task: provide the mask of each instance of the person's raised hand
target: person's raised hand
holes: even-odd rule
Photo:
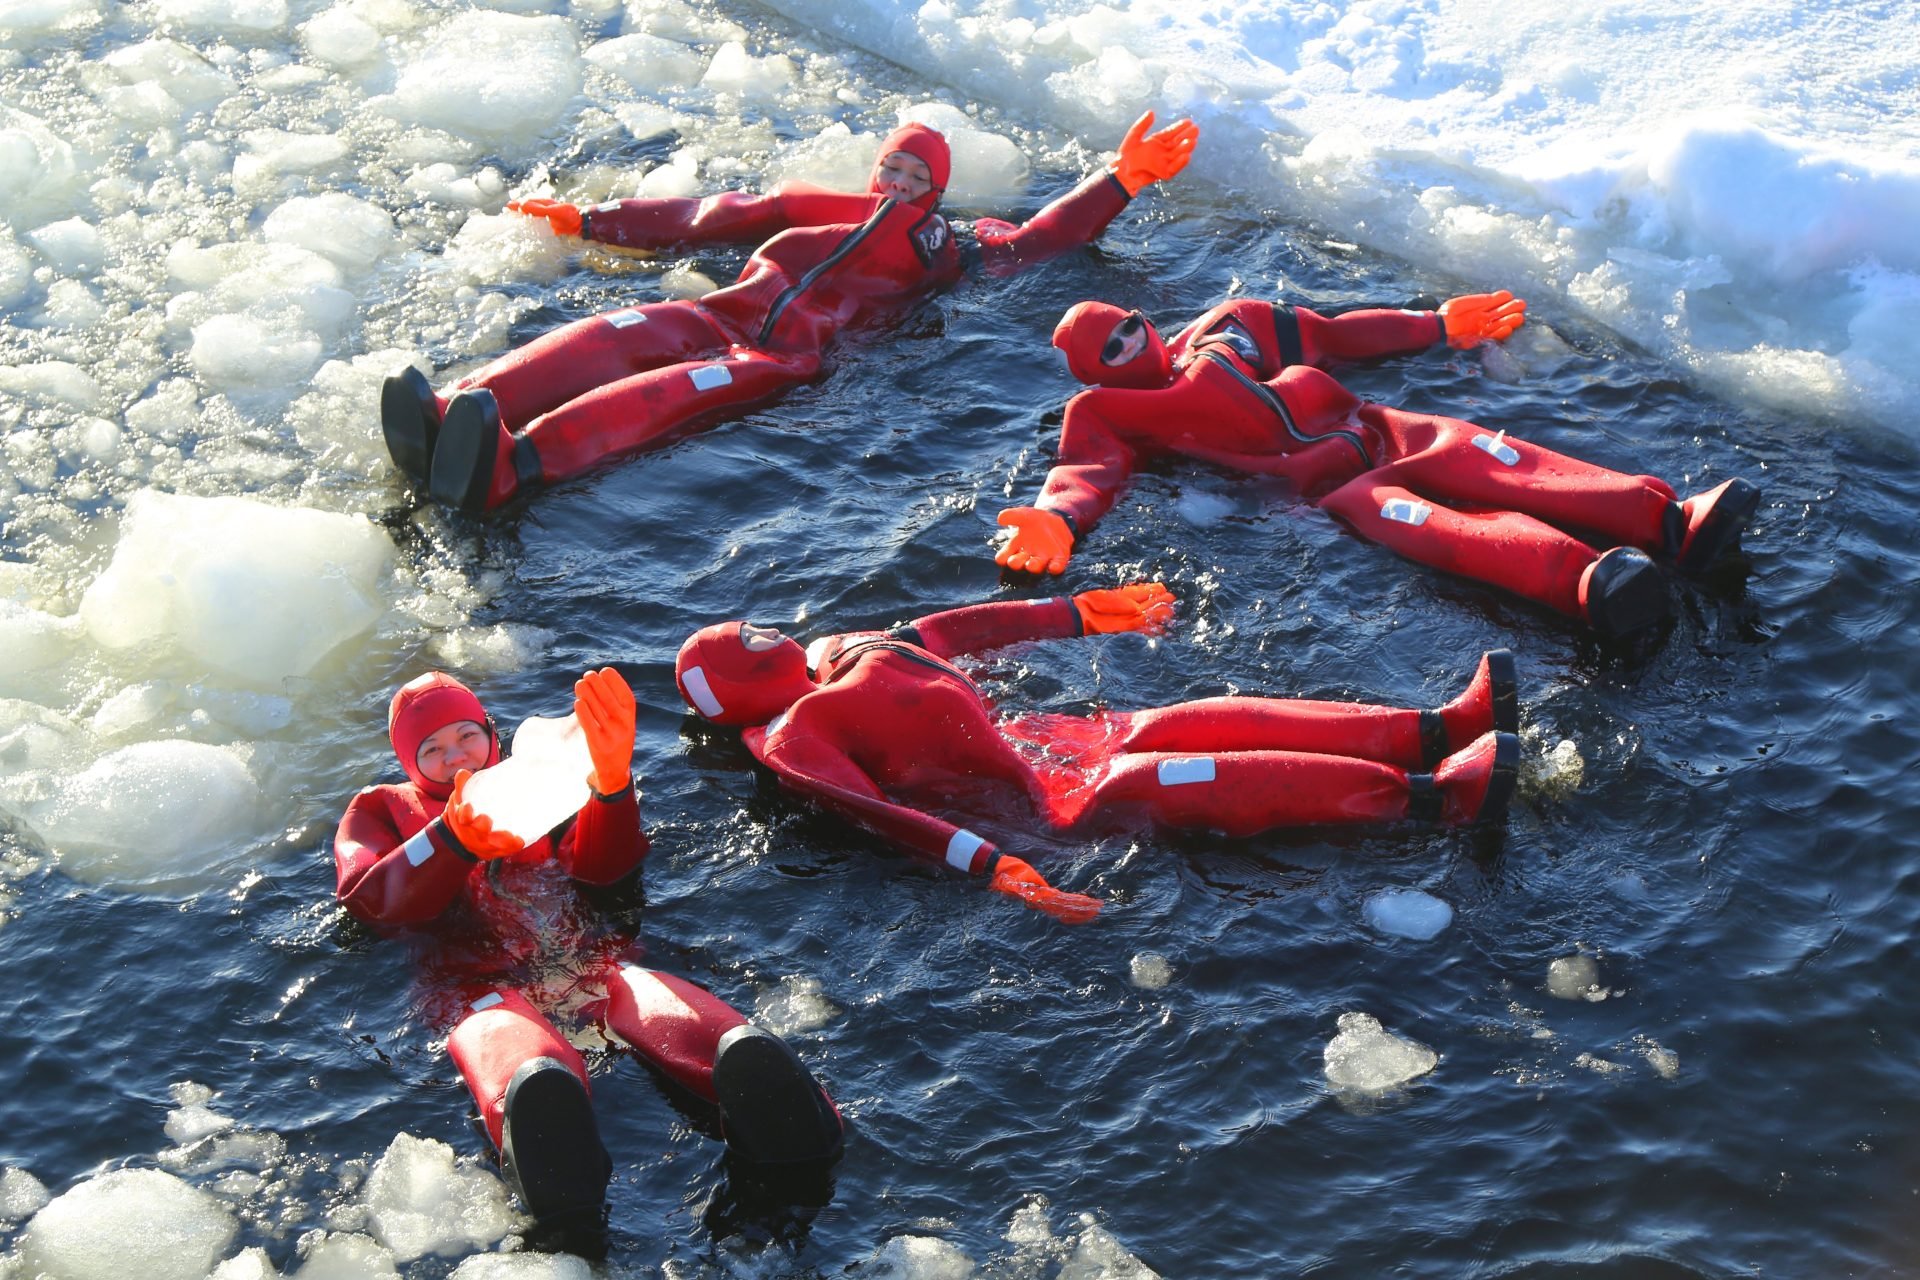
[[[1016,507],[1002,510],[997,523],[1012,529],[1012,535],[996,554],[996,563],[1004,568],[1038,574],[1062,574],[1068,564],[1074,543],[1074,534],[1064,519],[1055,513],[1032,507]]]
[[[1135,196],[1148,185],[1171,178],[1184,169],[1189,161],[1199,133],[1198,125],[1189,119],[1184,119],[1155,133],[1149,133],[1155,117],[1149,110],[1134,123],[1121,143],[1111,171],[1130,196]]]
[[[1049,885],[1031,865],[1013,855],[1000,854],[989,885],[992,891],[1017,898],[1030,906],[1066,923],[1077,924],[1089,922],[1097,916],[1104,904],[1097,898],[1058,890]]]
[[[1076,594],[1072,599],[1087,634],[1109,634],[1134,631],[1156,634],[1172,620],[1176,598],[1162,582],[1147,582],[1106,589],[1097,589]]]
[[[629,685],[617,671],[609,667],[586,673],[575,685],[575,715],[581,726],[594,767],[589,783],[599,795],[610,796],[624,790],[631,780],[631,767],[635,738],[636,703]]]
[[[555,233],[563,235],[577,235],[581,233],[583,223],[581,210],[572,204],[548,198],[533,198],[525,200],[508,202],[506,209],[526,216],[546,220]]]
[[[484,861],[510,856],[522,850],[526,846],[521,838],[509,832],[494,830],[491,819],[483,814],[476,813],[464,797],[465,784],[473,776],[472,771],[463,769],[456,773],[447,805],[442,815],[447,828],[466,850],[475,858]]]
[[[1464,350],[1486,340],[1499,341],[1506,339],[1524,323],[1526,302],[1505,289],[1493,293],[1465,295],[1449,299],[1439,307],[1449,345]]]

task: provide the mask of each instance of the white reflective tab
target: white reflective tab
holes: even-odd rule
[[[765,738],[770,739],[779,732],[788,721],[788,713],[783,711],[774,717],[767,725],[765,729]]]
[[[973,857],[985,842],[982,838],[965,829],[957,829],[950,839],[945,856],[947,863],[962,872],[971,872]]]
[[[646,322],[647,318],[645,314],[637,310],[625,310],[606,313],[604,318],[612,326],[622,329]]]
[[[704,391],[728,385],[733,381],[730,371],[721,365],[713,364],[698,367],[689,371],[688,376],[697,390]]]
[[[1160,761],[1157,767],[1158,780],[1161,786],[1175,786],[1214,781],[1216,776],[1215,761],[1211,756]]]
[[[814,641],[806,649],[804,656],[809,673],[817,673],[835,637],[823,637]]]
[[[1395,497],[1382,504],[1380,515],[1384,519],[1417,527],[1424,524],[1433,511],[1428,504]]]
[[[473,1012],[480,1012],[495,1007],[504,1003],[504,997],[499,992],[494,992],[473,1001],[470,1007]]]
[[[717,717],[723,714],[722,706],[714,694],[702,668],[696,666],[690,668],[683,674],[682,681],[689,697],[698,711],[709,717]]]
[[[1519,457],[1517,451],[1503,441],[1504,432],[1494,436],[1480,435],[1473,438],[1473,445],[1487,453],[1508,467],[1517,464]]]
[[[622,202],[615,200],[594,206],[592,211],[598,213],[618,212],[622,207]]]
[[[424,829],[409,839],[401,846],[410,864],[417,867],[432,857],[436,851],[427,829]]]

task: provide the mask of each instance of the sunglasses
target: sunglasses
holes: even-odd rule
[[[1133,312],[1126,316],[1116,327],[1101,351],[1100,358],[1103,364],[1112,365],[1119,363],[1128,342],[1141,332],[1146,322],[1140,312]]]

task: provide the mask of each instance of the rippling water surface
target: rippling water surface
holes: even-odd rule
[[[421,513],[389,482],[374,512],[408,555],[487,584],[475,622],[532,623],[553,633],[537,662],[476,678],[504,723],[553,709],[574,672],[612,659],[641,698],[639,760],[654,851],[638,894],[603,904],[645,936],[651,959],[749,1010],[805,978],[840,1012],[791,1037],[843,1105],[853,1132],[832,1204],[809,1223],[775,1225],[729,1209],[718,1144],[630,1059],[595,1057],[595,1091],[616,1170],[610,1274],[844,1275],[898,1237],[939,1237],[997,1275],[1053,1275],[1086,1213],[1121,1246],[1080,1274],[1592,1277],[1901,1275],[1912,1265],[1920,1036],[1907,1006],[1916,916],[1916,567],[1910,445],[1875,430],[1730,406],[1664,363],[1543,302],[1506,359],[1442,351],[1345,372],[1365,396],[1458,415],[1692,492],[1738,473],[1766,490],[1743,560],[1704,584],[1675,580],[1676,624],[1645,653],[1611,654],[1546,612],[1393,560],[1269,483],[1183,465],[1141,478],[1074,564],[1073,588],[1162,576],[1182,600],[1170,635],[1062,642],[990,655],[977,673],[1001,706],[1024,709],[1130,708],[1232,691],[1439,704],[1488,647],[1517,651],[1530,775],[1504,828],[1035,844],[1053,881],[1112,903],[1096,924],[1074,930],[891,856],[876,842],[781,795],[735,740],[687,718],[670,679],[674,649],[698,625],[740,615],[811,634],[893,623],[940,606],[1037,593],[993,570],[993,514],[1039,486],[1071,384],[1044,339],[1063,308],[1088,295],[1133,301],[1173,324],[1238,289],[1332,306],[1493,284],[1358,251],[1281,211],[1177,186],[1125,214],[1095,252],[935,301],[894,333],[847,350],[834,377],[740,421],[593,475],[483,524]],[[214,1089],[222,1112],[286,1142],[257,1188],[237,1194],[244,1234],[291,1273],[301,1233],[325,1224],[400,1131],[480,1152],[463,1089],[413,1002],[406,949],[353,928],[332,906],[331,824],[355,788],[393,773],[378,727],[389,688],[433,659],[415,642],[374,653],[342,706],[286,732],[333,767],[275,773],[288,825],[251,849],[227,888],[178,896],[83,887],[7,836],[19,875],[1,938],[0,1059],[14,1065],[0,1112],[0,1163],[29,1170],[55,1193],[108,1166],[152,1164],[177,1081]],[[1438,1069],[1400,1092],[1362,1101],[1329,1090],[1321,1056],[1341,1014],[1357,1009],[1439,1052]],[[656,286],[572,266],[511,329],[511,343]],[[1375,935],[1361,913],[1370,893],[1416,887],[1453,904],[1453,924],[1428,942]],[[1575,954],[1597,963],[1595,999],[1549,995],[1548,965]],[[629,143],[554,163],[636,164],[645,148]],[[1079,174],[1042,165],[1021,213]],[[1008,1239],[1037,1210],[1055,1245]],[[691,264],[723,279],[741,256],[714,250]],[[1143,953],[1168,962],[1164,986],[1132,977]],[[404,1274],[443,1276],[455,1260],[426,1258]]]

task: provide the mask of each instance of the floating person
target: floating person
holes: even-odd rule
[[[1443,341],[1460,348],[1507,337],[1524,322],[1525,302],[1504,291],[1452,298],[1434,310],[1367,309],[1329,318],[1283,303],[1236,299],[1208,310],[1167,342],[1141,313],[1102,302],[1081,302],[1066,312],[1052,336],[1074,377],[1093,386],[1067,403],[1057,458],[1034,506],[1005,508],[997,519],[1012,531],[995,560],[1012,570],[1057,575],[1143,462],[1168,454],[1290,479],[1308,502],[1327,510],[1361,535],[1415,561],[1495,585],[1581,620],[1606,637],[1622,637],[1661,622],[1670,612],[1666,588],[1648,552],[1672,557],[1683,572],[1699,573],[1734,548],[1759,502],[1759,490],[1737,477],[1681,502],[1671,487],[1653,476],[1620,474],[1458,419],[1411,412],[1360,400],[1317,365],[1420,350]],[[1594,546],[1566,529],[1599,538]]]
[[[685,641],[676,659],[676,681],[689,706],[714,724],[741,727],[747,748],[785,784],[919,857],[986,880],[989,887],[1067,922],[1085,922],[1100,911],[1099,899],[1055,889],[1025,860],[966,825],[985,820],[1019,831],[1074,833],[1143,827],[1205,828],[1240,837],[1280,827],[1419,819],[1460,825],[1499,817],[1511,796],[1519,758],[1514,661],[1504,650],[1486,654],[1465,691],[1437,711],[1260,697],[1218,697],[1142,711],[1001,718],[950,658],[1023,641],[1162,629],[1173,615],[1173,596],[1161,583],[1142,583],[1045,600],[980,604],[936,613],[891,631],[830,636],[806,648],[777,630],[736,621],[707,626]]]
[[[1018,226],[991,218],[955,227],[937,211],[951,171],[948,143],[925,124],[902,125],[882,141],[867,193],[836,192],[797,182],[783,182],[765,195],[729,192],[705,198],[629,199],[585,209],[547,198],[514,202],[508,208],[545,220],[559,233],[630,248],[764,240],[733,284],[700,297],[638,305],[573,322],[541,337],[438,392],[412,367],[386,380],[381,395],[382,430],[395,464],[440,502],[473,514],[497,508],[531,487],[564,480],[613,455],[657,445],[702,422],[768,399],[821,373],[831,342],[844,330],[900,315],[924,296],[957,283],[972,270],[1007,276],[1094,240],[1137,193],[1185,168],[1199,131],[1186,119],[1155,133],[1149,111],[1126,134],[1116,159]]]
[[[440,672],[416,678],[393,695],[388,733],[408,781],[364,788],[349,805],[336,835],[337,898],[353,916],[384,930],[423,929],[429,1013],[451,1031],[447,1044],[501,1160],[506,1177],[549,1245],[587,1254],[603,1247],[604,1198],[612,1164],[598,1135],[584,1060],[544,1012],[594,996],[584,1009],[609,1041],[631,1049],[666,1078],[715,1108],[731,1159],[750,1176],[771,1171],[821,1178],[843,1145],[839,1112],[790,1048],[703,988],[633,962],[634,940],[609,931],[581,899],[577,886],[610,886],[636,874],[648,850],[631,773],[636,703],[624,679],[610,668],[586,674],[575,686],[575,709],[592,761],[591,796],[564,828],[530,843],[499,829],[465,799],[468,780],[501,760],[500,744],[488,713],[467,686]]]

